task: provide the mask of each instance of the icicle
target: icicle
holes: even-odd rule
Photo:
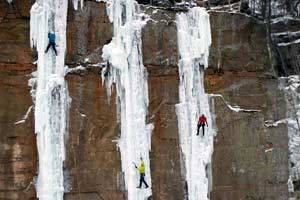
[[[180,139],[180,143],[183,154],[186,172],[186,179],[188,187],[188,200],[208,200],[209,183],[206,167],[210,166],[213,149],[213,139],[215,132],[212,126],[212,115],[209,106],[208,97],[204,90],[204,70],[202,70],[208,66],[209,49],[211,44],[211,38],[209,16],[204,8],[195,7],[195,8],[190,9],[188,13],[184,13],[176,15],[177,24],[178,46],[179,48],[180,60],[178,65],[179,69],[180,84],[179,85],[179,95],[180,103],[176,105],[176,111],[178,119],[178,123]],[[197,130],[197,122],[200,114],[204,114],[208,121],[208,127],[205,131],[205,137],[196,136]]]
[[[140,157],[143,157],[146,167],[146,180],[151,188],[150,164],[149,153],[151,146],[151,133],[154,125],[146,124],[147,107],[149,103],[148,96],[147,73],[142,61],[141,42],[141,29],[145,22],[141,20],[138,11],[138,4],[133,0],[107,0],[106,4],[108,16],[114,27],[114,35],[111,42],[103,47],[103,51],[102,58],[110,63],[110,67],[105,69],[107,75],[106,80],[106,85],[110,88],[113,82],[116,86],[117,96],[117,105],[120,109],[121,131],[121,136],[118,143],[120,148],[122,163],[122,167],[125,177],[125,183],[129,200],[136,200],[147,199],[152,193],[151,189],[143,190],[136,189],[139,179],[139,175],[132,162],[139,162]]]
[[[76,11],[78,8],[78,3],[80,2],[81,9],[82,9],[84,4],[84,0],[72,0],[74,8]]]
[[[38,169],[38,178],[36,187],[37,191],[37,197],[41,200],[63,200],[64,189],[63,166],[63,162],[65,158],[65,139],[67,132],[67,123],[69,103],[68,89],[64,77],[65,73],[64,68],[64,63],[66,44],[66,26],[68,1],[64,0],[37,0],[31,9],[30,32],[31,46],[36,47],[38,54],[37,68],[36,85],[34,97],[35,107],[35,131],[37,135],[37,142],[39,162]],[[48,31],[55,31],[58,54],[57,57],[51,49],[45,54],[45,50],[48,43]]]

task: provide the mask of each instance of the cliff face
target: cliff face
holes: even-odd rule
[[[266,37],[266,26],[255,19],[241,14],[210,11],[213,44],[211,48],[209,66],[205,79],[207,93],[222,94],[223,98],[215,95],[211,97],[215,112],[218,133],[215,139],[215,147],[212,166],[212,183],[211,199],[287,199],[288,160],[287,129],[283,123],[275,127],[267,127],[264,121],[271,120],[275,122],[285,117],[285,104],[284,95],[278,88],[278,80],[273,76],[272,59]],[[100,77],[101,69],[90,65],[101,62],[101,53],[103,45],[110,41],[112,34],[112,28],[107,18],[105,4],[87,1],[82,11],[74,11],[70,2],[68,19],[67,42],[68,47],[67,62],[70,66],[79,63],[88,68],[84,71],[76,72],[67,76],[69,91],[72,100],[70,112],[69,133],[65,171],[69,184],[65,199],[71,200],[80,199],[126,199],[126,195],[119,152],[115,142],[118,137],[119,131],[114,94],[109,104],[104,86]],[[36,58],[29,45],[29,2],[15,1],[14,8],[2,2],[0,6],[1,27],[0,38],[0,92],[2,97],[0,101],[0,153],[1,176],[0,181],[0,198],[21,199],[35,199],[34,187],[30,183],[35,175],[37,162],[33,118],[33,112],[30,112],[24,122],[16,124],[25,114],[32,104],[28,84],[29,74],[36,69],[32,63]],[[185,184],[182,174],[177,121],[175,106],[178,102],[178,75],[177,68],[178,56],[175,17],[176,12],[144,6],[143,8],[150,18],[142,33],[143,47],[143,60],[148,72],[150,106],[147,121],[154,123],[155,128],[152,135],[151,167],[153,199],[166,200],[184,199],[185,191]],[[232,110],[230,106],[241,106],[239,112]]]

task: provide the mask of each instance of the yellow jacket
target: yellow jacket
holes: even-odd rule
[[[138,169],[139,173],[143,174],[142,173],[144,174],[145,172],[145,165],[143,160],[142,160],[139,168]]]

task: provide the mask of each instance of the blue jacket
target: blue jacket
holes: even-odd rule
[[[53,43],[55,43],[55,34],[53,33],[48,33],[48,37],[50,42]]]

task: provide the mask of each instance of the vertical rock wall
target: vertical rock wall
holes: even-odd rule
[[[28,73],[31,73],[32,67],[31,65],[16,65],[0,64],[0,93],[1,97],[0,102],[0,199],[34,199],[35,195],[35,191],[34,187],[31,183],[36,175],[37,160],[37,156],[34,131],[34,127],[33,112],[28,112],[27,120],[25,116],[32,103],[31,98],[27,84],[28,78]]]
[[[212,42],[210,67],[206,72],[206,93],[219,93],[232,105],[238,105],[242,108],[261,110],[261,112],[243,112],[237,113],[229,109],[222,99],[215,98],[216,121],[219,131],[215,143],[215,151],[213,159],[213,183],[211,199],[287,199],[287,138],[285,125],[281,124],[276,127],[266,127],[265,121],[270,120],[277,121],[284,118],[285,110],[282,93],[277,90],[277,80],[265,74],[272,74],[269,53],[266,46],[264,25],[253,19],[242,15],[217,12],[211,12]],[[65,198],[69,200],[86,199],[125,199],[124,186],[121,170],[119,152],[113,140],[118,137],[119,129],[115,112],[115,99],[108,105],[105,89],[101,84],[99,68],[90,68],[87,72],[68,75],[67,79],[72,100],[70,114],[70,131],[67,147],[66,175],[70,184]],[[33,186],[26,188],[36,174],[36,147],[32,121],[28,118],[24,124],[14,125],[14,122],[19,121],[32,103],[27,84],[28,76],[35,68],[30,64],[34,59],[29,46],[29,20],[23,17],[14,16],[1,23],[0,52],[0,69],[1,78],[0,91],[2,97],[0,113],[1,125],[0,148],[1,164],[0,197],[15,199],[34,199],[35,193]],[[176,28],[174,21],[175,12],[150,8],[145,8],[151,17],[143,31],[143,59],[149,73],[149,86],[150,106],[147,120],[155,125],[152,137],[151,168],[154,199],[183,199],[185,186],[181,174],[181,166],[175,105],[178,101],[177,47]],[[70,64],[78,62],[93,63],[99,62],[103,44],[111,39],[111,26],[106,17],[105,4],[87,1],[83,11],[70,11],[68,22],[68,51],[67,60]],[[269,143],[273,145],[273,150],[265,152],[269,147]],[[5,9],[1,7],[1,15]]]

